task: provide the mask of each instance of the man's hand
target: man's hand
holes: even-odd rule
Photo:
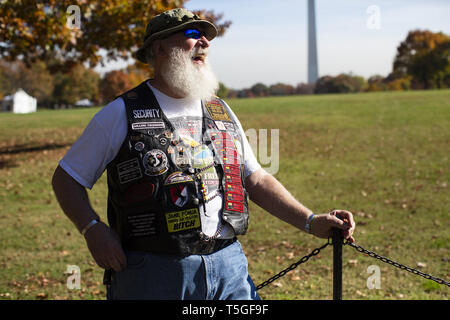
[[[100,268],[111,269],[118,272],[122,270],[126,267],[126,257],[118,237],[114,230],[102,222],[99,222],[86,232],[85,237],[87,244],[92,256]]]
[[[352,213],[348,211],[342,210],[334,210],[330,213],[320,214],[315,216],[311,223],[311,228],[312,234],[318,237],[323,238],[329,238],[332,234],[332,229],[337,228],[342,229],[342,234],[344,238],[351,242],[354,242],[353,233],[355,229],[355,224]]]

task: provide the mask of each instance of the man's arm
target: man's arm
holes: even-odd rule
[[[277,180],[263,169],[259,169],[251,174],[246,179],[246,187],[248,191],[250,199],[258,205],[273,215],[286,222],[304,231],[308,218],[313,212],[296,200],[284,186]],[[342,229],[344,238],[352,242],[354,241],[352,236],[355,226],[352,214],[344,210],[336,210],[329,213],[316,215],[311,224],[312,234],[321,238],[327,238],[331,236],[332,228],[336,227]]]
[[[100,218],[90,205],[86,189],[75,180],[59,166],[56,169],[52,179],[52,185],[57,199],[63,211],[67,216],[75,225],[80,232],[93,220]],[[122,270],[126,265],[126,258],[117,235],[110,227],[103,223],[99,222],[90,228],[84,235],[89,249],[95,261],[101,268],[108,269],[112,268],[116,271]]]

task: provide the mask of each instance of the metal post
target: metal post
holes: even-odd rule
[[[342,300],[342,254],[343,238],[341,234],[341,230],[337,228],[334,228],[332,237],[333,243],[333,300]]]

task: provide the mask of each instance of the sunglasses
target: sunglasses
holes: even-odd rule
[[[196,29],[186,29],[184,32],[185,37],[195,39],[201,39],[199,38],[203,37],[203,33]]]

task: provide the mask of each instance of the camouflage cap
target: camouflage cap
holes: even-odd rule
[[[178,31],[180,31],[188,27],[198,27],[204,34],[207,39],[211,40],[217,36],[218,31],[214,24],[206,20],[203,20],[199,17],[191,12],[183,8],[177,8],[162,13],[152,18],[148,24],[146,29],[146,33],[142,47],[135,53],[138,60],[144,63],[148,63],[145,52],[147,47],[156,39],[161,39],[170,35]]]

